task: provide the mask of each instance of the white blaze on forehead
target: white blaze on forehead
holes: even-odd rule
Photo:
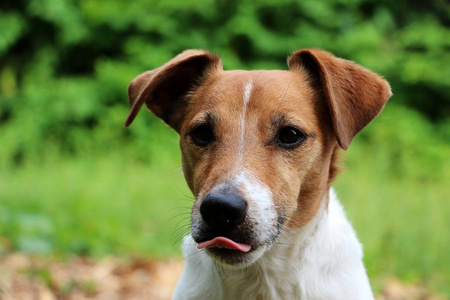
[[[250,98],[250,96],[253,84],[252,85],[252,81],[250,81],[245,85],[244,92],[244,109],[245,109],[247,105]]]
[[[252,88],[253,86],[252,81],[248,81],[250,82],[247,82],[244,88],[243,101],[243,106],[241,118],[241,128],[240,141],[238,155],[239,155],[238,159],[238,163],[240,163],[242,159],[243,151],[245,140],[245,130],[246,114],[248,105],[251,95]]]

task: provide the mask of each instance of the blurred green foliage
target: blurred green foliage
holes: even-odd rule
[[[221,55],[226,68],[286,68],[285,57],[296,49],[307,47],[322,47],[342,57],[351,59],[383,75],[391,82],[395,96],[393,101],[414,107],[436,122],[447,120],[450,114],[450,70],[447,66],[450,59],[449,5],[444,0],[422,1],[368,1],[364,0],[304,1],[283,0],[247,1],[177,1],[171,0],[159,1],[43,0],[19,1],[5,0],[0,5],[0,90],[1,162],[19,162],[28,155],[40,155],[48,150],[48,144],[55,144],[65,153],[81,153],[90,149],[122,145],[123,141],[139,143],[144,133],[137,126],[126,132],[115,127],[126,113],[126,86],[135,75],[147,69],[155,68],[186,48],[199,48],[208,49]],[[87,145],[85,136],[90,137]],[[19,131],[21,138],[15,138]]]
[[[294,50],[309,47],[319,47],[356,62],[381,74],[391,83],[394,96],[380,117],[356,138],[348,153],[348,169],[335,185],[365,246],[367,268],[372,276],[379,278],[388,275],[399,276],[405,280],[422,280],[439,290],[449,293],[449,256],[445,249],[450,249],[450,210],[448,182],[450,174],[450,7],[446,0],[414,1],[336,0],[331,1],[249,0],[124,1],[86,0],[1,0],[0,8],[0,251],[16,250],[46,253],[93,255],[112,253],[125,255],[146,253],[155,256],[178,254],[177,240],[186,230],[191,200],[181,175],[175,175],[180,164],[176,135],[149,115],[140,115],[129,129],[122,128],[128,109],[126,86],[137,74],[162,64],[183,50],[190,48],[207,49],[223,57],[225,69],[286,69],[286,57]]]

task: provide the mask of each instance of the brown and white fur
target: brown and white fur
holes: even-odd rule
[[[208,52],[199,50],[187,50],[157,69],[143,73],[134,79],[128,88],[131,110],[125,125],[130,125],[144,103],[151,111],[179,133],[184,176],[196,199],[191,214],[191,235],[185,237],[182,248],[187,263],[175,291],[174,299],[374,299],[363,263],[361,246],[331,186],[337,171],[337,157],[339,148],[347,149],[355,135],[380,112],[391,95],[389,84],[378,75],[350,61],[338,58],[327,52],[316,49],[305,49],[293,53],[288,60],[289,70],[223,71],[220,58]],[[243,218],[236,226],[219,231],[211,229],[201,208],[206,197],[218,193],[232,194],[242,200],[246,206]],[[250,252],[215,248],[197,249],[197,244],[216,236],[221,235],[233,241],[251,245]],[[294,144],[284,143],[299,134],[303,137]],[[198,136],[208,141],[199,145]],[[201,125],[203,132],[195,133]]]

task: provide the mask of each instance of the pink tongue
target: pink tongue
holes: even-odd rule
[[[220,236],[208,241],[203,242],[199,243],[197,248],[199,249],[216,247],[217,248],[224,248],[229,249],[238,250],[242,252],[246,252],[250,251],[251,247],[251,245],[242,243],[238,243],[231,240],[227,238],[223,237]]]

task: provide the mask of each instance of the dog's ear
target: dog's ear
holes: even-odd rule
[[[125,123],[125,127],[128,127],[133,121],[144,103],[154,114],[163,120],[170,126],[179,132],[186,102],[186,94],[190,92],[193,88],[199,85],[206,74],[214,69],[222,69],[222,64],[220,58],[208,52],[200,50],[186,50],[159,68],[145,72],[137,76],[130,84],[128,88],[129,101],[131,108]]]
[[[288,65],[291,70],[297,70],[302,69],[307,71],[312,78],[318,84],[318,88],[322,91],[327,102],[331,115],[333,123],[335,135],[339,144],[343,149],[347,149],[355,135],[360,131],[381,111],[385,104],[392,94],[388,82],[383,79],[378,75],[350,61],[338,58],[325,51],[317,49],[305,49],[293,53],[288,60]]]

